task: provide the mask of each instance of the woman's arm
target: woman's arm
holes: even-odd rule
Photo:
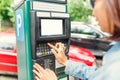
[[[55,56],[58,62],[63,65],[66,66],[65,72],[67,73],[65,74],[73,75],[71,76],[82,78],[82,79],[87,78],[97,69],[93,67],[90,67],[84,64],[79,62],[75,62],[73,61],[67,60],[65,53],[65,49],[64,44],[63,44],[59,42],[58,44],[57,42],[55,46],[49,43],[48,44],[52,49],[51,50],[52,52]]]
[[[93,76],[93,74],[97,69],[97,68],[90,66],[85,65],[87,64],[82,63],[69,60],[68,60],[66,65],[65,72],[66,74],[76,77],[83,79],[88,79],[92,74]]]

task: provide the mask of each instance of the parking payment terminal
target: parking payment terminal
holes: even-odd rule
[[[69,80],[69,76],[64,73],[64,66],[60,65],[56,60],[50,49],[51,49],[47,44],[48,42],[54,45],[58,42],[62,42],[65,46],[66,47],[65,54],[67,55],[69,50],[70,36],[70,20],[69,15],[67,12],[67,4],[66,6],[67,0],[18,0],[18,2],[16,2],[15,7],[16,27],[17,46],[18,60],[18,80],[35,80],[34,77],[35,76],[33,72],[32,71],[34,63],[38,63],[40,65],[44,68],[48,68],[54,71],[58,77],[58,80]]]
[[[58,42],[62,42],[65,45],[66,49],[65,53],[67,54],[69,49],[69,43],[70,31],[69,33],[70,29],[70,21],[69,19],[65,14],[61,13],[56,13],[50,12],[52,13],[48,14],[50,16],[44,16],[44,18],[41,12],[37,12],[33,11],[32,13],[31,11],[31,41],[32,51],[33,63],[37,63],[36,62],[43,66],[45,68],[49,68],[53,70],[54,71],[56,71],[56,68],[60,66],[57,66],[58,63],[55,60],[54,56],[51,52],[50,48],[47,44],[48,42],[54,45]]]

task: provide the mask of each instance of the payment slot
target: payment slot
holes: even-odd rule
[[[59,68],[64,67],[60,65],[60,66],[57,65],[55,58],[50,49],[51,49],[47,44],[48,42],[54,45],[58,42],[62,42],[65,46],[66,48],[65,52],[67,56],[67,54],[69,49],[69,45],[70,41],[69,42],[70,34],[70,25],[69,14],[65,13],[46,12],[32,11],[31,14],[31,43],[32,51],[31,49],[32,54],[33,64],[36,63],[37,63],[44,67],[44,68],[48,68],[56,72],[56,74],[59,73],[58,75],[62,74],[64,73],[63,68],[62,73],[57,70]]]
[[[58,78],[58,80],[69,80],[69,77],[66,73],[65,75],[64,69],[65,71],[65,67],[57,62],[57,60],[55,60],[55,72]]]

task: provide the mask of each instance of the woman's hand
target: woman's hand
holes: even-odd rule
[[[48,69],[43,69],[39,64],[35,63],[33,67],[34,67],[33,71],[36,76],[35,77],[36,80],[57,80],[57,78],[55,74],[52,70]]]
[[[48,44],[52,49],[51,50],[52,52],[55,56],[58,62],[63,65],[66,66],[67,60],[67,58],[65,54],[65,50],[64,43],[63,45],[60,41],[58,44],[57,42],[55,46],[49,43]]]

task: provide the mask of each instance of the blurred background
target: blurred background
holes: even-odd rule
[[[71,20],[72,21],[89,22],[88,21],[88,16],[91,15],[92,15],[92,9],[90,5],[90,1],[88,0],[73,0],[75,1],[71,0],[68,0],[68,4],[69,8],[68,9],[70,10],[68,10],[70,14]],[[1,31],[11,30],[15,30],[15,25],[14,21],[15,23],[14,14],[14,1],[12,0],[0,0],[0,31],[3,32]]]
[[[14,7],[13,0],[0,0],[0,31],[3,32],[1,31],[11,30],[15,30],[14,25]]]

